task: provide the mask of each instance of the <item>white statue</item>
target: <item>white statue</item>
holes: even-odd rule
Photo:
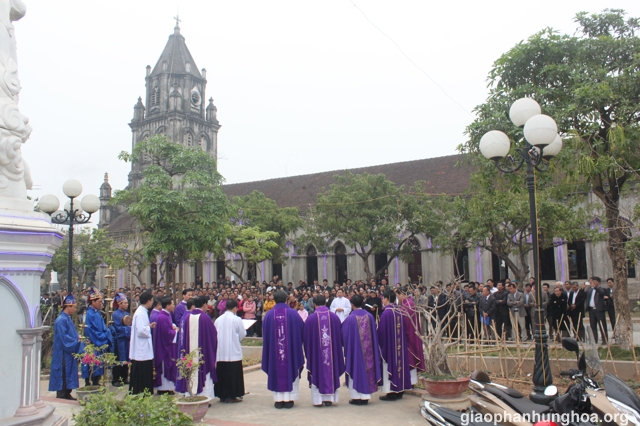
[[[0,160],[0,197],[15,198],[23,200],[27,199],[27,189],[31,189],[32,182],[28,166],[22,157],[21,146],[29,138],[31,131],[27,117],[20,113],[18,106],[19,94],[21,88],[18,76],[18,71],[15,34],[12,22],[20,19],[26,14],[26,8],[22,0],[0,0]]]

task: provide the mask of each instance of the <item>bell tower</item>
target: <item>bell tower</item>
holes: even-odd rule
[[[140,141],[157,134],[163,134],[176,143],[180,143],[187,147],[199,147],[208,153],[217,161],[217,135],[221,126],[217,118],[217,110],[211,97],[205,106],[206,82],[206,69],[199,70],[185,42],[184,36],[180,33],[179,18],[175,16],[176,26],[154,68],[146,66],[146,91],[145,102],[140,96],[134,108],[133,120],[128,124],[132,130],[132,148]],[[135,186],[142,178],[142,165],[135,162],[129,175],[129,184]]]

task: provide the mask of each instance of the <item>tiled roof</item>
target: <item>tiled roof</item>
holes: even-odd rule
[[[455,195],[463,193],[468,187],[470,179],[471,168],[466,162],[464,155],[451,155],[447,156],[359,168],[348,170],[355,175],[366,172],[370,174],[384,174],[390,180],[398,185],[403,185],[407,188],[411,187],[418,181],[425,181],[425,192],[433,194],[444,194]],[[343,174],[346,170],[339,170],[326,172],[242,183],[223,185],[223,191],[230,196],[244,196],[255,190],[262,192],[267,197],[275,200],[279,207],[289,207],[298,206],[303,211],[317,202],[317,194],[324,188],[328,189],[331,183],[335,183],[334,175]],[[461,166],[456,167],[459,161]]]

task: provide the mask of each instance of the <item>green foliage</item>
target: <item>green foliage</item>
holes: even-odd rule
[[[488,163],[477,154],[480,137],[489,130],[503,130],[514,140],[521,139],[521,131],[510,123],[507,115],[510,105],[520,97],[532,97],[541,105],[545,113],[555,119],[565,146],[556,160],[550,174],[540,179],[540,183],[555,182],[565,187],[568,194],[585,193],[592,190],[602,203],[608,240],[608,250],[612,263],[617,290],[614,294],[616,307],[621,317],[615,340],[622,339],[627,345],[630,341],[630,325],[626,271],[627,260],[624,245],[627,223],[620,215],[620,199],[628,180],[640,170],[640,152],[638,145],[640,134],[640,39],[637,35],[640,29],[640,19],[626,17],[624,10],[606,9],[599,14],[578,13],[575,18],[578,28],[574,35],[559,34],[548,27],[519,43],[496,61],[488,76],[489,96],[486,102],[475,109],[477,119],[467,127],[468,141],[459,147],[460,151],[475,154],[471,159],[482,168]],[[506,178],[516,185],[515,176]]]
[[[411,257],[411,246],[409,242],[416,233],[423,232],[429,233],[428,226],[434,223],[424,212],[424,204],[432,202],[429,198],[419,197],[406,193],[404,187],[395,185],[382,174],[372,175],[367,173],[355,175],[347,172],[343,175],[335,175],[336,183],[331,185],[329,189],[318,194],[318,204],[308,212],[304,228],[307,237],[300,240],[305,244],[313,244],[320,253],[332,250],[327,245],[329,241],[341,240],[345,245],[355,248],[356,253],[364,260],[364,271],[368,280],[384,272],[393,259],[397,257],[407,260]],[[369,265],[369,255],[386,253],[389,261],[379,271],[371,271]],[[422,207],[422,215],[417,215]]]
[[[233,266],[234,255],[226,263],[226,267],[240,278],[244,278],[244,271],[245,261],[254,265],[271,257],[273,251],[279,249],[279,245],[275,240],[278,236],[278,232],[268,231],[262,231],[258,228],[254,226],[248,226],[238,223],[228,226],[228,244],[227,248],[229,252],[240,256],[241,263],[241,267],[240,271],[236,271]],[[255,276],[250,276],[249,280],[255,280]]]
[[[469,197],[456,197],[451,204],[450,214],[457,222],[452,230],[457,231],[457,238],[449,239],[472,247],[477,245],[489,251],[505,262],[518,282],[523,282],[530,271],[528,255],[532,250],[530,211],[528,195],[526,191],[511,192],[509,183],[497,177],[498,171],[494,168],[494,176],[477,173],[472,176]],[[592,217],[588,208],[580,206],[577,198],[571,197],[561,200],[553,199],[553,190],[544,189],[537,192],[536,196],[539,242],[540,248],[552,247],[555,239],[570,241],[581,239],[597,240],[600,236],[597,231],[592,231],[587,225]]]
[[[145,248],[145,257],[153,259],[160,256],[170,263],[200,259],[208,252],[221,252],[225,241],[225,228],[229,220],[229,203],[220,186],[223,180],[222,176],[217,172],[215,160],[208,154],[199,148],[186,148],[179,144],[172,142],[162,135],[157,135],[136,144],[131,154],[123,152],[119,156],[122,160],[134,163],[134,168],[141,170],[144,178],[138,186],[116,192],[112,202],[116,204],[126,204],[130,215],[136,218],[140,228],[147,233]]]
[[[72,274],[79,279],[80,284],[89,284],[89,275],[96,270],[98,266],[104,263],[109,263],[117,254],[114,241],[108,237],[105,231],[101,229],[84,227],[78,232],[74,233],[73,244]],[[67,234],[63,240],[62,244],[55,252],[51,263],[52,269],[66,278],[68,265],[69,241]]]
[[[123,400],[117,400],[115,393],[109,391],[96,395],[92,395],[86,400],[82,411],[73,414],[73,419],[76,425],[81,426],[136,426],[140,425],[159,426],[163,425],[182,426],[192,425],[191,417],[179,411],[172,397],[168,395],[158,396],[152,396],[147,393],[135,395],[126,395]]]
[[[282,263],[284,260],[283,254],[287,241],[287,236],[294,232],[302,226],[302,222],[298,207],[278,207],[275,201],[268,198],[261,192],[254,190],[251,194],[239,197],[233,197],[232,201],[233,205],[232,210],[238,214],[235,220],[236,225],[241,222],[245,225],[251,226],[263,231],[270,231],[278,234],[273,239],[278,245],[269,250],[271,253],[270,258],[276,263]]]

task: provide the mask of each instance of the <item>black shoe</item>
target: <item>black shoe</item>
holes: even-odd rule
[[[358,399],[351,399],[350,401],[349,399],[349,404],[354,405],[362,405],[362,400]]]
[[[121,382],[112,382],[112,385],[115,387],[120,387],[124,386],[125,383]]]
[[[276,402],[275,401],[274,406],[276,409],[280,409],[284,408],[284,405],[285,403],[281,401],[280,402]]]
[[[56,394],[56,398],[61,399],[66,399],[66,391],[62,390],[64,391],[57,391]]]
[[[360,405],[364,406],[368,405],[369,400],[363,399],[364,400],[360,400]]]
[[[294,402],[292,401],[286,401],[288,402],[284,402],[284,408],[286,409],[290,409],[294,406]]]
[[[395,401],[399,398],[394,394],[390,393],[385,395],[379,396],[379,399],[383,401]]]
[[[71,396],[70,392],[69,394],[65,395],[63,399],[74,401],[77,401],[77,399],[72,396]]]
[[[397,393],[397,399],[402,399],[404,394],[404,391],[402,392]]]
[[[323,403],[324,405],[330,407],[328,406],[332,406],[332,402],[330,401],[324,401]]]
[[[236,398],[228,398],[226,402],[229,403],[238,403],[242,402],[242,399]]]

